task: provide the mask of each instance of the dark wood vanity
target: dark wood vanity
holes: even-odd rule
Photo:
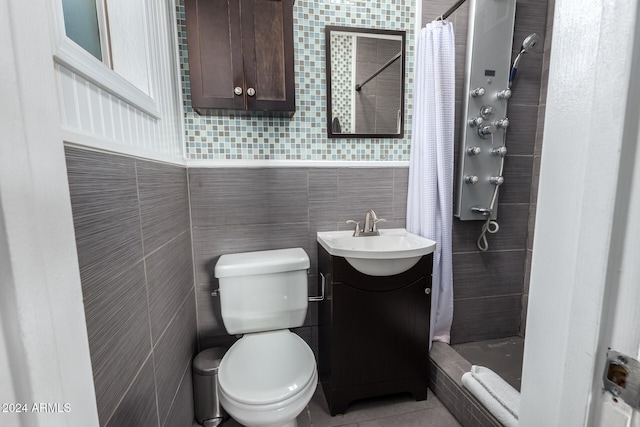
[[[344,413],[350,403],[358,399],[403,392],[411,392],[417,401],[427,398],[427,369],[429,338],[432,262],[433,254],[425,255],[410,270],[391,276],[369,276],[356,270],[342,257],[331,255],[318,243],[318,257],[319,285],[325,279],[325,299],[319,305],[319,368],[320,380],[332,415]]]

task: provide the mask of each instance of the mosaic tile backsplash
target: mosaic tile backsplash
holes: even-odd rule
[[[340,125],[340,130],[333,129],[335,133],[355,133],[351,123],[353,104],[349,89],[354,87],[356,83],[353,80],[352,66],[353,56],[353,37],[345,35],[337,35],[331,38],[331,51],[336,58],[332,62],[331,66],[332,70],[332,107],[334,118],[338,118]]]
[[[415,2],[399,0],[375,0],[367,1],[345,0],[296,0],[294,6],[294,42],[296,97],[296,112],[293,118],[271,116],[264,113],[222,112],[207,116],[199,116],[191,107],[184,5],[183,0],[178,0],[177,9],[183,96],[185,105],[186,157],[190,160],[236,160],[336,160],[359,161],[409,161],[410,148],[414,49]],[[406,59],[404,139],[327,139],[326,122],[325,35],[324,30],[326,25],[333,25],[406,31]]]

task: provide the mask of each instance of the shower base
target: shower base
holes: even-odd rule
[[[517,390],[520,391],[521,383],[524,342],[524,338],[520,337],[509,337],[506,338],[452,345],[451,347],[459,354],[473,365],[479,365],[491,369]]]
[[[483,405],[462,386],[461,378],[464,373],[469,371],[472,365],[480,365],[492,369],[516,389],[520,390],[522,363],[522,357],[524,345],[524,339],[520,337],[508,337],[506,338],[461,344],[450,346],[446,344],[437,342],[433,343],[430,355],[429,377],[428,379],[429,387],[461,424],[466,427],[489,426],[502,427],[501,423],[485,409]]]

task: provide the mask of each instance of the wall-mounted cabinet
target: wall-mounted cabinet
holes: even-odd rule
[[[293,0],[185,0],[185,4],[191,97],[192,107],[200,114],[205,114],[211,109],[288,112],[292,115],[295,111],[294,59],[293,40]]]
[[[318,248],[318,267],[320,280],[325,280],[325,298],[319,305],[319,369],[320,379],[331,415],[344,413],[350,403],[358,399],[403,392],[411,392],[417,401],[427,398],[427,372],[429,339],[431,279],[433,254],[423,256],[416,265],[404,272],[393,276],[371,276],[361,273],[351,266],[345,258],[331,255],[319,243]]]

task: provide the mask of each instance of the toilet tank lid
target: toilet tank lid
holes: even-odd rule
[[[228,277],[253,275],[274,273],[308,269],[310,265],[309,257],[302,248],[290,248],[284,249],[228,254],[222,255],[216,264],[214,271],[215,277],[219,278]]]

